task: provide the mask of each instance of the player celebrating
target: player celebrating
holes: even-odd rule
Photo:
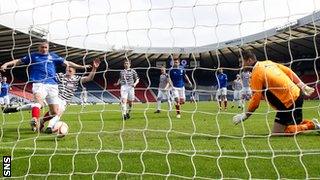
[[[303,97],[302,93],[308,96],[312,94],[315,89],[304,84],[294,72],[287,67],[269,60],[258,62],[255,55],[250,50],[242,53],[243,60],[242,64],[243,68],[251,69],[252,73],[250,84],[253,93],[246,112],[233,117],[234,124],[238,124],[250,117],[257,108],[263,95],[268,102],[268,103],[278,111],[275,120],[272,132],[274,134],[279,133],[292,134],[307,130],[319,129],[320,125],[316,119],[312,121],[308,120],[302,118],[302,111]]]
[[[250,85],[249,81],[250,83],[251,72],[247,70],[245,70],[241,73],[242,87],[242,99],[247,100],[249,100],[252,94],[251,87],[250,89]]]
[[[176,107],[177,118],[181,118],[180,108],[183,103],[184,105],[185,99],[185,79],[192,87],[192,84],[188,77],[185,73],[185,70],[180,65],[180,61],[179,57],[175,56],[173,58],[173,66],[169,71],[170,83],[172,87],[172,92],[176,103],[175,107]]]
[[[241,96],[242,84],[241,78],[239,74],[237,74],[236,77],[237,77],[233,82],[233,87],[232,85],[234,92],[234,100],[233,98],[234,104],[237,104],[238,108],[242,108],[243,106],[242,100]],[[232,105],[232,109],[234,106],[235,105]]]
[[[0,104],[5,106],[9,106],[10,102],[9,91],[11,89],[9,84],[7,82],[7,78],[5,77],[2,78],[1,87],[0,100]]]
[[[169,92],[170,86],[169,80],[169,76],[166,72],[166,71],[165,67],[161,67],[161,73],[159,81],[159,86],[157,98],[157,111],[156,109],[155,113],[160,113],[161,111],[161,102],[163,99],[167,99],[169,108],[169,110],[172,110],[172,104]]]
[[[133,69],[130,68],[131,64],[130,60],[126,59],[124,62],[124,70],[121,70],[120,75],[120,79],[119,77],[118,81],[113,85],[118,86],[120,83],[121,85],[120,91],[121,95],[121,106],[123,118],[125,120],[130,119],[130,114],[132,106],[132,104],[135,98],[135,94],[134,89],[139,82],[139,78],[137,72]]]
[[[20,59],[15,59],[11,61],[7,62],[1,66],[1,70],[4,71],[9,67],[13,67],[22,64],[28,65],[29,81],[33,83],[32,88],[34,99],[34,103],[27,105],[18,110],[25,110],[32,109],[32,119],[30,123],[33,131],[39,130],[39,124],[40,110],[44,105],[44,98],[49,105],[49,108],[52,115],[56,115],[58,111],[55,105],[59,104],[57,103],[58,92],[58,87],[57,82],[55,78],[56,74],[56,65],[65,65],[70,67],[79,68],[88,68],[92,66],[90,65],[82,66],[66,60],[55,53],[49,51],[49,42],[41,42],[38,47],[38,52],[31,53]],[[4,113],[15,112],[19,109],[13,108],[5,108]]]
[[[223,73],[223,69],[218,69],[218,73],[217,78],[218,83],[217,98],[219,102],[219,106],[220,110],[227,110],[227,79],[228,81],[227,75]],[[222,109],[222,102],[221,101],[225,102],[223,104],[224,105]]]

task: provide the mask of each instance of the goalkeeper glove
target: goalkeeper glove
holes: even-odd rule
[[[246,114],[247,113],[240,113],[242,114],[238,114],[233,117],[233,123],[236,125],[242,122],[243,121],[244,121],[248,118]]]
[[[297,84],[300,88],[302,91],[304,95],[309,96],[313,94],[315,90],[313,87],[308,86],[302,82],[301,82]]]
[[[302,92],[305,94],[303,95],[309,96],[313,94],[315,90],[314,88],[306,85],[305,87],[304,85],[304,89],[303,87]]]

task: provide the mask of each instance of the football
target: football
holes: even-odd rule
[[[68,133],[69,128],[67,124],[65,122],[61,121],[60,121],[56,123],[53,129],[53,133],[56,133],[57,135],[57,137],[61,138],[67,135]]]

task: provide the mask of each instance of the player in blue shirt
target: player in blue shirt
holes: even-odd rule
[[[8,108],[4,109],[4,113],[15,112],[22,110],[32,110],[32,119],[30,123],[33,131],[37,131],[39,128],[39,124],[40,110],[44,105],[44,98],[49,105],[49,109],[52,116],[56,116],[59,108],[57,100],[58,94],[58,87],[57,82],[55,78],[56,74],[56,66],[61,65],[69,66],[78,69],[90,68],[91,65],[82,66],[66,60],[58,55],[49,51],[49,42],[41,42],[38,47],[38,52],[33,52],[20,59],[15,59],[6,63],[2,65],[0,69],[4,71],[9,67],[14,67],[20,65],[27,65],[28,67],[29,82],[32,82],[32,89],[34,98],[34,102],[30,104],[23,106],[19,107],[19,109],[15,108]]]
[[[7,78],[5,77],[2,78],[1,87],[0,100],[0,104],[3,105],[8,106],[10,103],[9,90],[11,89],[9,84],[7,82]]]
[[[185,72],[184,68],[180,66],[180,61],[179,57],[175,56],[173,56],[173,66],[169,71],[170,84],[171,84],[173,96],[175,100],[176,104],[175,106],[176,108],[177,118],[181,118],[180,108],[181,104],[184,104],[185,100],[185,79],[192,87],[192,84]]]
[[[217,99],[219,102],[219,106],[220,110],[227,110],[227,83],[228,79],[226,74],[223,73],[223,69],[218,69],[218,73],[217,78],[218,86],[217,95]],[[224,103],[224,107],[222,109],[222,103],[221,101],[225,102]]]

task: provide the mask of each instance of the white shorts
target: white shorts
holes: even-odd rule
[[[87,103],[87,97],[83,97],[82,99],[81,97],[81,102],[83,103]]]
[[[249,87],[243,87],[242,90],[242,95],[251,96],[252,94],[251,88]]]
[[[7,96],[0,97],[0,104],[3,105],[9,105],[10,103],[10,99],[9,95],[5,95]]]
[[[58,110],[60,115],[62,115],[62,114],[65,110],[67,106],[67,102],[64,100],[58,97],[57,100],[59,106],[59,110]]]
[[[226,96],[227,94],[227,88],[225,87],[221,88],[220,87],[217,91],[217,96],[221,96],[222,95]]]
[[[58,104],[58,94],[59,90],[58,89],[58,85],[56,84],[49,84],[37,83],[33,83],[33,85],[32,90],[33,94],[40,94],[41,98],[47,102],[49,104]]]
[[[174,87],[172,89],[173,97],[176,98],[181,99],[185,99],[185,87],[178,88]]]
[[[134,101],[135,97],[135,93],[134,88],[133,86],[123,85],[122,84],[120,92],[121,94],[121,99],[126,99],[130,101]]]
[[[242,91],[240,90],[234,90],[234,100],[240,100],[242,96]]]
[[[169,90],[165,90],[161,89],[163,90],[159,89],[158,92],[157,96],[157,100],[163,100],[164,99],[171,100],[169,92]]]

